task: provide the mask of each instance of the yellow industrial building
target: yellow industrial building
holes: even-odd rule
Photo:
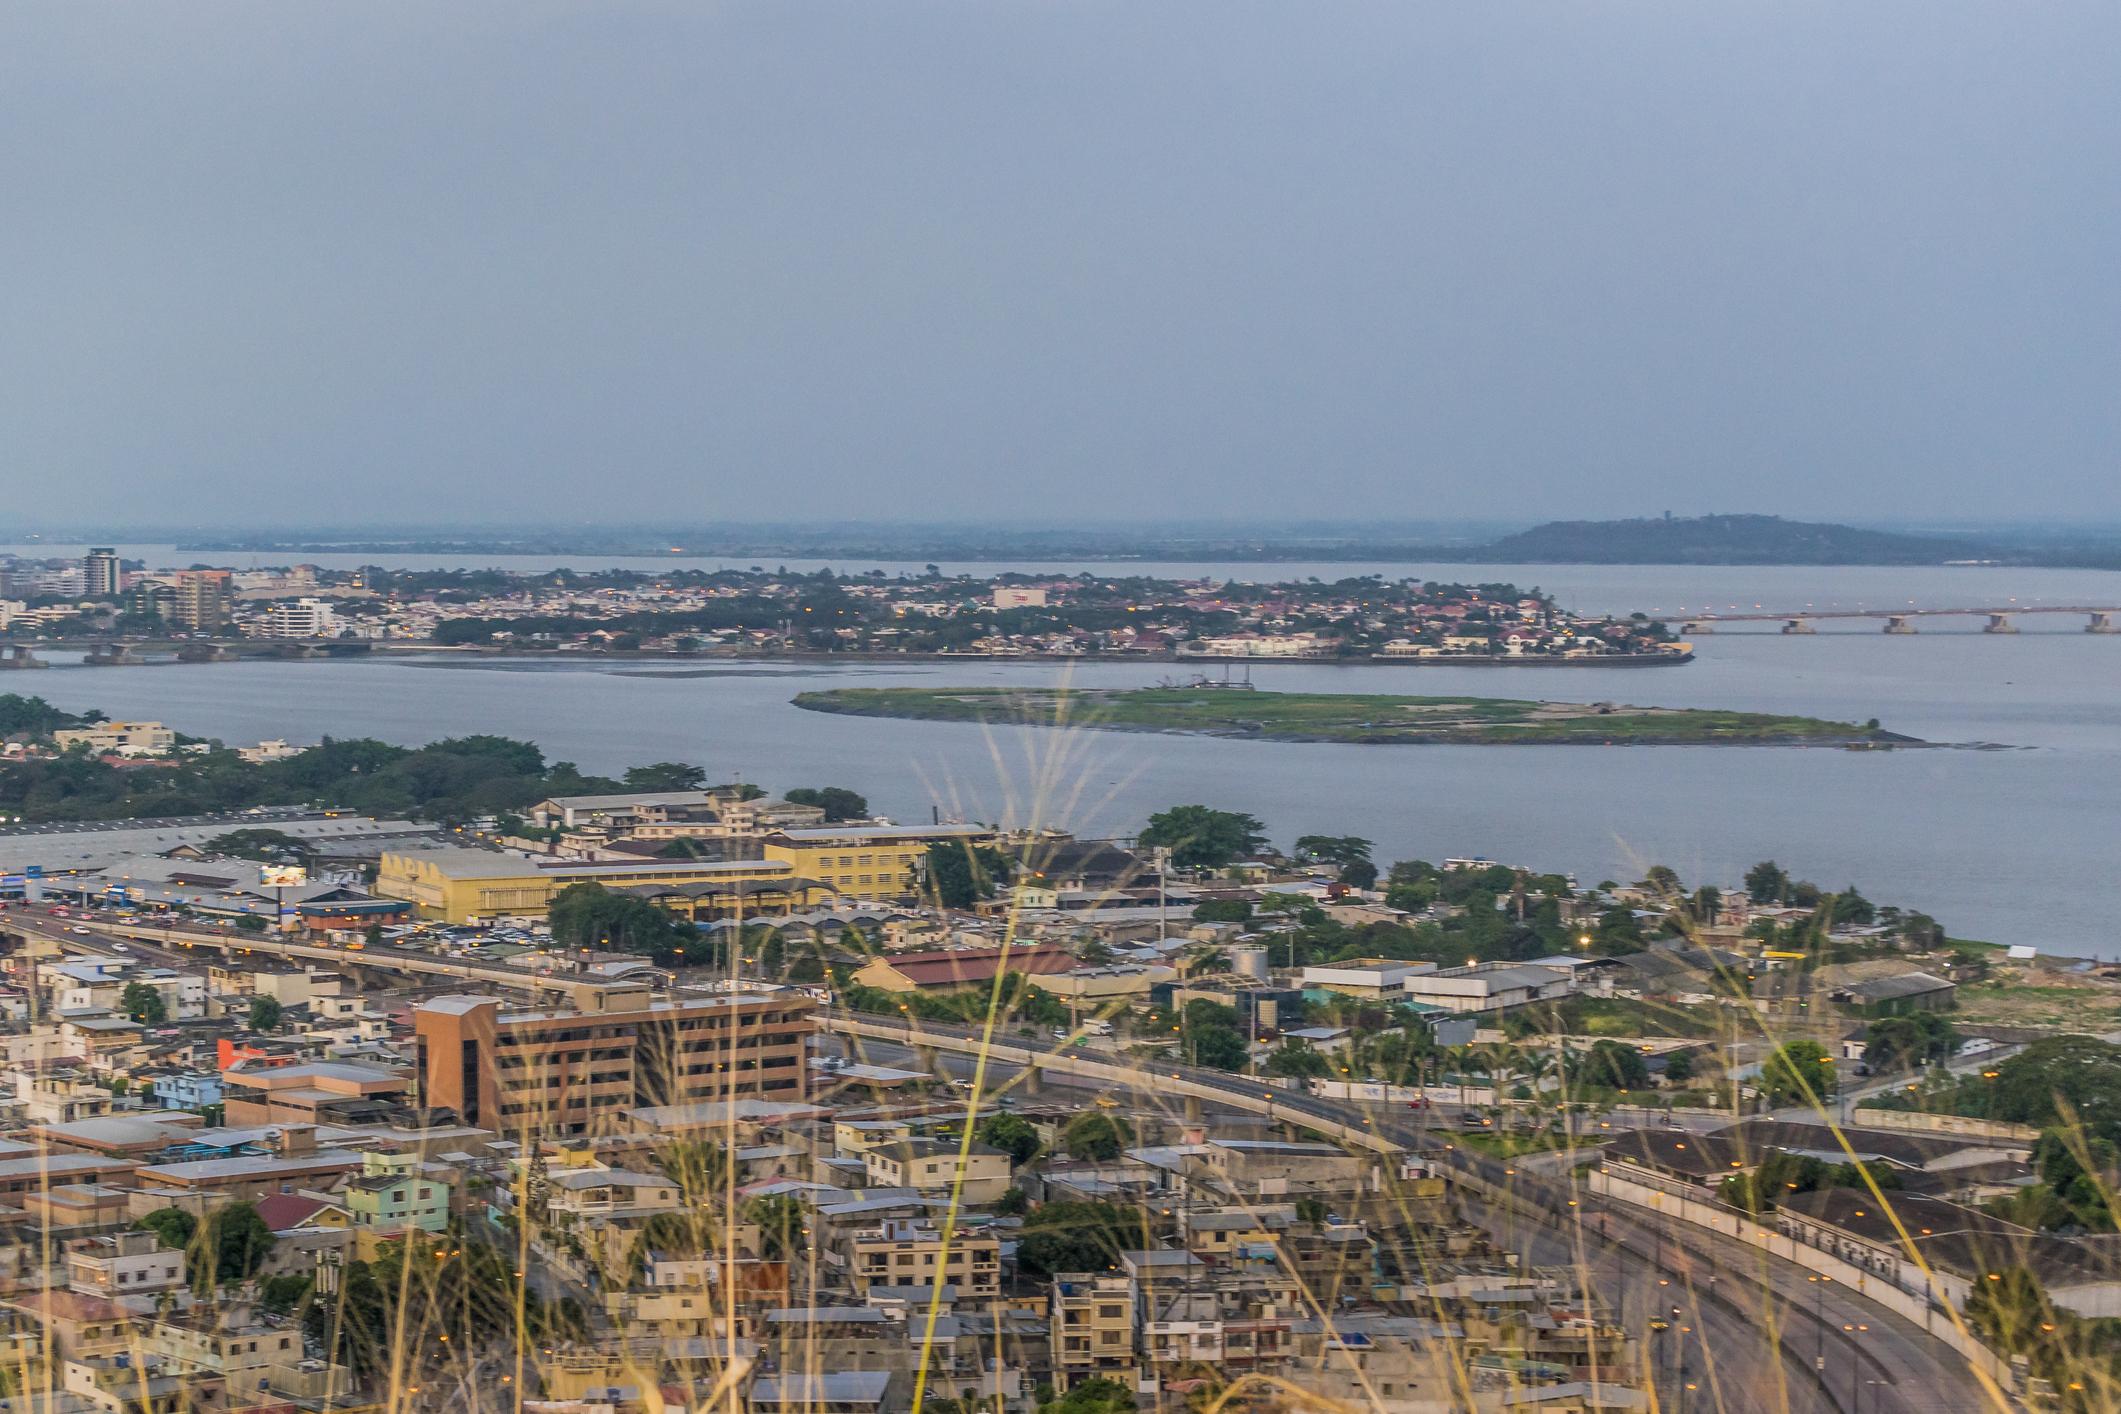
[[[375,889],[379,896],[409,901],[422,919],[458,923],[546,912],[554,895],[573,884],[592,881],[611,889],[681,893],[694,900],[686,911],[702,918],[783,914],[822,906],[832,900],[836,889],[814,878],[801,876],[789,861],[774,859],[716,862],[596,862],[576,860],[542,861],[469,848],[383,852]]]
[[[846,826],[786,830],[763,836],[762,845],[766,859],[786,862],[795,873],[830,885],[845,895],[863,898],[909,898],[918,894],[930,844],[955,841],[970,847],[994,842],[994,831],[979,827],[947,826]]]
[[[556,892],[581,881],[632,892],[700,920],[784,914],[822,906],[837,897],[886,900],[916,897],[931,843],[991,844],[994,832],[978,827],[847,826],[788,830],[763,835],[756,844],[764,858],[722,861],[593,861],[577,859],[531,859],[468,847],[382,853],[374,893],[411,903],[421,918],[454,923],[545,912]]]

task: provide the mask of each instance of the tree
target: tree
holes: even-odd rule
[[[1146,1209],[1138,1205],[1088,1201],[1049,1202],[1033,1210],[1026,1219],[1019,1238],[1018,1259],[1021,1269],[1035,1276],[1103,1270],[1116,1264],[1120,1253],[1146,1249],[1153,1245]]]
[[[1299,858],[1338,865],[1340,880],[1352,887],[1366,889],[1374,885],[1378,877],[1378,871],[1371,858],[1372,841],[1360,837],[1346,836],[1305,835],[1296,839],[1295,849]]]
[[[1677,896],[1684,892],[1684,886],[1676,872],[1668,866],[1660,864],[1649,867],[1640,885],[1654,894],[1668,898]]]
[[[1123,1118],[1098,1110],[1089,1110],[1075,1116],[1063,1132],[1063,1141],[1071,1156],[1096,1162],[1107,1162],[1117,1159],[1134,1136],[1131,1125]]]
[[[267,1259],[276,1241],[275,1235],[250,1202],[237,1202],[210,1212],[199,1236],[201,1242],[210,1242],[216,1279],[221,1282],[241,1282],[254,1275]]]
[[[1262,1069],[1270,1075],[1301,1079],[1321,1078],[1331,1073],[1332,1067],[1327,1058],[1309,1047],[1295,1041],[1285,1040],[1263,1062]]]
[[[297,1273],[268,1277],[260,1285],[259,1306],[263,1311],[284,1316],[294,1311],[309,1293],[313,1283],[309,1276]]]
[[[835,786],[818,788],[797,788],[786,792],[784,799],[792,804],[813,806],[823,809],[825,821],[833,823],[866,818],[869,813],[869,806],[865,797],[855,791]]]
[[[1751,867],[1744,876],[1748,897],[1756,904],[1779,903],[1787,897],[1791,882],[1785,871],[1773,861],[1763,861]]]
[[[761,1228],[762,1256],[769,1260],[794,1262],[800,1259],[805,1249],[806,1214],[801,1202],[791,1194],[754,1196],[744,1207],[745,1219]]]
[[[1603,1039],[1594,1043],[1583,1058],[1580,1074],[1584,1081],[1596,1087],[1621,1090],[1645,1089],[1651,1082],[1647,1063],[1637,1048],[1609,1039]]]
[[[1253,904],[1247,899],[1207,899],[1194,906],[1191,916],[1194,921],[1244,923],[1249,921],[1253,914]]]
[[[174,1207],[152,1210],[134,1224],[136,1229],[151,1231],[156,1234],[163,1248],[173,1250],[184,1250],[189,1246],[197,1230],[198,1220],[190,1213]]]
[[[1233,1072],[1242,1070],[1249,1059],[1249,1048],[1243,1036],[1234,1029],[1218,1027],[1189,1028],[1186,1044],[1191,1054],[1192,1064]]]
[[[613,892],[594,882],[572,884],[555,895],[548,910],[548,920],[555,943],[568,948],[608,948],[664,958],[684,954],[693,949],[705,950],[705,942],[698,931],[645,900]]]
[[[253,999],[248,1014],[248,1023],[251,1030],[259,1032],[271,1032],[277,1030],[282,1020],[282,1006],[275,998],[268,996],[258,996]]]
[[[1770,1054],[1763,1063],[1758,1084],[1770,1103],[1778,1106],[1812,1102],[1832,1093],[1835,1088],[1835,1076],[1829,1057],[1818,1043],[1807,1040],[1795,1040],[1783,1044]]]
[[[2121,1142],[2121,1048],[2083,1035],[2043,1038],[1996,1066],[1992,1074],[1966,1080],[1959,1111],[2042,1128],[2075,1124],[2087,1136]]]
[[[638,792],[675,792],[700,790],[705,784],[706,771],[690,764],[666,761],[628,768],[621,779],[627,790]]]
[[[1831,897],[1827,905],[1829,926],[1867,926],[1876,919],[1876,907],[1861,895],[1853,884]]]
[[[1008,1152],[1012,1165],[1019,1166],[1028,1162],[1039,1153],[1041,1142],[1036,1127],[1020,1116],[1004,1113],[990,1116],[979,1126],[978,1137],[982,1142]]]
[[[1172,865],[1182,869],[1214,869],[1256,850],[1266,839],[1263,822],[1249,814],[1218,810],[1198,804],[1174,806],[1151,816],[1138,841],[1143,847],[1169,849]]]
[[[1683,1051],[1673,1053],[1666,1058],[1663,1071],[1665,1080],[1674,1084],[1681,1084],[1693,1078],[1696,1067],[1694,1059],[1689,1053]]]
[[[258,934],[266,932],[269,926],[267,919],[259,914],[246,913],[237,918],[234,926],[240,931],[252,934]]]
[[[163,1208],[148,1213],[135,1224],[137,1228],[154,1232],[164,1248],[185,1251],[193,1282],[202,1292],[216,1283],[234,1283],[246,1280],[263,1265],[277,1239],[250,1202],[237,1202],[208,1212],[203,1221],[178,1208]]]
[[[159,990],[149,983],[136,981],[127,984],[121,993],[120,1008],[133,1020],[147,1026],[159,1026],[167,1020],[167,1007]]]
[[[929,845],[926,856],[926,877],[929,890],[939,907],[969,909],[982,899],[993,897],[999,884],[1009,880],[1012,866],[1008,858],[992,848],[955,841],[939,841]]]
[[[1038,1414],[1134,1414],[1138,1407],[1135,1394],[1124,1384],[1103,1375],[1076,1382],[1062,1398],[1038,1405]]]
[[[1878,1019],[1870,1023],[1865,1034],[1864,1062],[1872,1071],[1888,1073],[1921,1068],[1949,1058],[1957,1048],[1958,1037],[1951,1023],[1942,1015],[1927,1012]]]

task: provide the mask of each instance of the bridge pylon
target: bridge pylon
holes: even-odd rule
[[[1791,618],[1783,625],[1781,632],[1785,635],[1809,635],[1817,632],[1810,618],[1800,616]]]
[[[1912,635],[1918,632],[1907,615],[1890,615],[1884,625],[1883,632],[1889,635]]]
[[[1987,634],[2015,634],[2019,632],[2010,612],[1995,612],[1989,614],[1987,623],[1981,631]]]
[[[1691,620],[1684,623],[1682,627],[1682,635],[1688,637],[1694,637],[1713,634],[1715,630],[1713,620]]]
[[[2112,611],[2099,611],[2090,613],[2085,632],[2095,634],[2113,634],[2121,631],[2121,625],[2117,625]]]

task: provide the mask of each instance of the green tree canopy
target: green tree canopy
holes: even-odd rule
[[[866,818],[869,814],[869,806],[865,797],[855,791],[835,786],[817,788],[797,788],[786,792],[784,799],[790,803],[822,808],[826,822],[838,822]]]
[[[1020,1116],[1004,1113],[989,1116],[980,1124],[977,1134],[981,1142],[1008,1152],[1013,1165],[1023,1165],[1038,1154],[1041,1144],[1037,1128]]]
[[[940,907],[969,909],[982,899],[994,897],[999,885],[1009,880],[1013,865],[1006,855],[989,847],[972,845],[957,841],[938,841],[929,846],[926,857],[926,881],[928,892]]]
[[[1795,1040],[1783,1044],[1770,1053],[1763,1064],[1758,1085],[1771,1104],[1778,1106],[1809,1103],[1833,1093],[1836,1086],[1835,1069],[1825,1051],[1818,1043],[1807,1040]]]
[[[638,792],[672,792],[701,790],[706,782],[706,772],[702,768],[685,763],[665,761],[629,768],[621,779],[627,790]]]
[[[1256,850],[1266,839],[1264,823],[1252,815],[1194,804],[1175,806],[1152,815],[1138,839],[1143,847],[1169,849],[1173,865],[1182,869],[1216,869]]]
[[[167,1008],[160,991],[151,984],[141,981],[127,983],[120,995],[120,1008],[133,1020],[147,1026],[162,1025],[167,1019]]]
[[[1070,1155],[1096,1162],[1107,1162],[1117,1159],[1133,1137],[1132,1127],[1124,1118],[1098,1110],[1088,1110],[1076,1115],[1063,1131],[1063,1141]]]
[[[276,999],[270,996],[258,996],[253,999],[248,1012],[249,1029],[259,1032],[270,1032],[278,1030],[282,1020],[282,1006]]]
[[[1121,1252],[1148,1249],[1153,1243],[1146,1209],[1138,1205],[1087,1200],[1045,1203],[1028,1214],[1019,1239],[1018,1258],[1021,1269],[1037,1277],[1072,1272],[1101,1272],[1116,1264]]]

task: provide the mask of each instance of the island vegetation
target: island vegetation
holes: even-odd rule
[[[1470,744],[1911,746],[1929,744],[1886,731],[1874,720],[1860,724],[1797,716],[1709,709],[1645,707],[1477,697],[1239,691],[1217,685],[1134,689],[953,687],[836,689],[799,694],[793,705],[817,712],[924,720],[1182,733],[1280,741],[1380,744]]]

